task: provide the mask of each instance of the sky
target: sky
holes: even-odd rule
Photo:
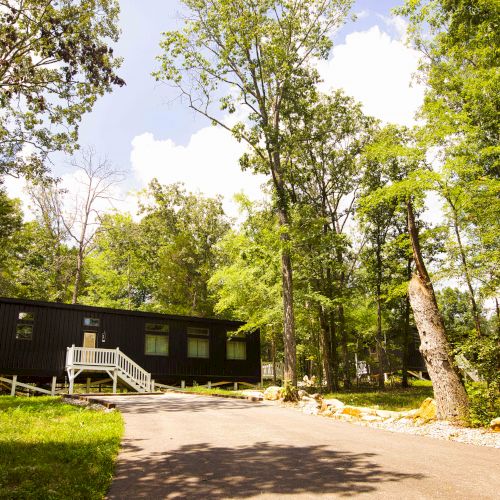
[[[156,57],[160,52],[159,43],[163,31],[181,28],[180,14],[181,6],[179,0],[120,0],[121,10],[120,23],[122,34],[114,52],[125,60],[119,73],[127,85],[99,99],[92,112],[84,116],[80,129],[80,145],[91,145],[96,151],[126,173],[125,180],[114,195],[124,200],[119,208],[134,211],[136,198],[133,193],[145,188],[154,176],[162,183],[183,182],[189,191],[200,192],[210,196],[223,195],[225,211],[236,216],[236,208],[232,198],[234,194],[243,191],[252,199],[260,199],[263,177],[240,171],[238,161],[243,149],[226,131],[214,127],[204,118],[196,115],[177,97],[173,89],[155,81],[151,74],[157,67]],[[392,16],[390,10],[403,1],[377,0],[358,0],[352,9],[358,20],[348,22],[333,36],[334,46],[329,59],[318,64],[323,80],[321,90],[343,88],[345,92],[362,102],[365,112],[387,122],[412,125],[416,111],[423,98],[423,88],[411,81],[417,66],[419,54],[404,45],[406,24],[403,19]],[[57,156],[52,170],[70,188],[75,185],[74,170],[62,156]],[[9,194],[25,199],[21,181],[6,181]]]

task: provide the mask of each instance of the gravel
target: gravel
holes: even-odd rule
[[[446,421],[435,421],[428,423],[419,424],[412,420],[403,418],[398,420],[378,422],[369,422],[368,426],[384,429],[393,432],[399,432],[430,437],[438,439],[455,441],[470,444],[489,447],[500,448],[500,433],[481,428],[469,428],[456,426]],[[360,421],[352,423],[358,423],[362,425],[366,425],[366,423]]]

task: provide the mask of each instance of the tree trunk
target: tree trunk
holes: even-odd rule
[[[282,253],[282,271],[283,293],[284,319],[284,379],[296,386],[297,382],[296,363],[296,348],[293,303],[292,268],[290,254],[289,250],[283,248]]]
[[[83,260],[83,250],[80,248],[78,251],[77,258],[75,278],[72,299],[72,304],[76,304],[77,302],[80,288],[80,284],[82,272]]]
[[[272,333],[271,348],[272,358],[273,378],[273,385],[277,386],[276,385],[277,383],[277,379],[276,368],[277,370],[276,361],[276,345],[274,336],[274,332]]]
[[[478,337],[481,337],[481,326],[479,310],[475,299],[475,295],[473,287],[469,269],[458,226],[458,218],[455,212],[454,217],[454,229],[457,240],[460,255],[464,276],[469,294],[475,326]]]
[[[329,315],[330,344],[330,351],[331,357],[330,361],[332,377],[332,381],[334,390],[339,390],[339,365],[337,347],[338,349],[337,334],[335,320],[335,314],[332,310]]]
[[[385,385],[384,374],[384,364],[382,344],[383,343],[382,332],[382,313],[381,294],[382,272],[381,243],[378,237],[377,240],[376,256],[377,268],[376,298],[377,306],[377,322],[376,345],[376,352],[379,365],[378,370],[378,388],[383,389]]]
[[[408,375],[409,353],[409,339],[410,317],[410,304],[409,295],[407,292],[405,299],[404,321],[403,340],[402,370],[402,387],[407,388],[408,386]],[[407,262],[407,279],[410,280],[411,278],[411,270],[412,258],[409,258]]]
[[[319,310],[320,328],[320,345],[321,349],[322,371],[324,374],[326,380],[326,384],[328,392],[332,392],[333,388],[331,369],[330,360],[331,360],[330,345],[329,333],[328,324],[325,314],[324,308],[320,306]]]
[[[432,285],[421,252],[419,238],[413,211],[412,201],[410,199],[407,204],[409,233],[413,251],[413,256],[418,274],[413,276],[409,285],[409,296],[421,342],[420,350],[425,361],[433,386],[437,409],[437,418],[465,423],[469,416],[467,395],[449,356],[449,345],[446,337],[444,323],[440,314]]]
[[[350,380],[349,365],[348,337],[345,325],[345,321],[343,305],[341,303],[338,307],[338,317],[340,333],[342,346],[343,368],[343,381],[344,389],[349,389],[351,386]]]

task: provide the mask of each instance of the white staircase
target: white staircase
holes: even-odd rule
[[[116,392],[117,385],[119,380],[132,389],[138,392],[149,392],[153,391],[154,382],[151,381],[151,374],[147,372],[136,363],[117,348],[115,349],[109,349],[78,347],[73,346],[67,348],[66,361],[66,369],[69,379],[69,394],[73,393],[75,378],[83,372],[103,372],[108,373],[113,382],[113,392]]]

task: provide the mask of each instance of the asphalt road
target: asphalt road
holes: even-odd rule
[[[394,433],[303,414],[292,408],[284,408],[273,404],[171,393],[159,396],[118,396],[105,398],[116,403],[123,414],[126,424],[125,436],[117,464],[116,475],[108,495],[109,499],[162,498],[204,499],[235,498],[353,498],[416,499],[444,498],[463,499],[500,499],[500,450],[417,436]]]

